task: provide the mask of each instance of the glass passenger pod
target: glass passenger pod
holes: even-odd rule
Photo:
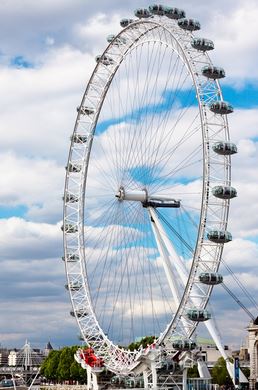
[[[217,285],[222,283],[223,281],[223,277],[221,274],[210,272],[204,272],[199,275],[199,281],[204,284],[207,285]]]
[[[232,236],[230,232],[222,230],[211,230],[207,233],[207,237],[211,242],[224,244],[229,242],[232,241]]]
[[[141,19],[142,18],[148,18],[150,17],[150,13],[148,9],[140,8],[138,10],[137,8],[134,12],[135,16]]]
[[[106,66],[108,66],[114,64],[114,60],[110,57],[105,55],[97,55],[95,59],[97,63],[101,63]]]
[[[149,5],[149,10],[151,14],[156,15],[163,16],[165,13],[165,7],[163,5],[155,4],[150,6]]]
[[[201,26],[200,24],[197,20],[184,18],[183,19],[179,19],[178,22],[179,27],[180,27],[185,30],[190,31],[195,31],[200,30]]]
[[[159,374],[167,373],[170,372],[170,373],[174,371],[175,369],[176,363],[170,359],[168,361],[168,359],[160,362],[160,366],[157,370]],[[141,387],[143,387],[142,385]]]
[[[109,43],[113,41],[115,39],[115,35],[113,34],[111,34],[107,36],[107,42],[109,42]]]
[[[237,153],[237,146],[233,143],[221,141],[219,141],[215,143],[214,144],[212,147],[213,151],[218,154],[221,155],[232,155]]]
[[[74,134],[71,136],[71,140],[75,143],[86,143],[88,139],[88,136],[79,134]]]
[[[128,26],[130,24],[134,22],[134,21],[133,19],[123,18],[122,20],[121,18],[120,25],[123,29],[124,28]]]
[[[212,103],[210,106],[210,111],[212,111],[214,113],[222,115],[226,115],[232,113],[234,110],[232,105],[227,102],[223,101],[219,101]]]
[[[195,349],[197,345],[196,344],[195,342],[189,339],[178,339],[180,340],[175,340],[172,344],[173,348],[178,351],[191,351]]]
[[[70,282],[69,284],[65,284],[65,287],[67,290],[76,291],[80,290],[82,286],[82,283],[78,282]]]
[[[66,257],[64,256],[62,256],[62,260],[64,261],[66,260],[68,262],[78,262],[79,260],[79,255],[71,253],[68,253]]]
[[[87,316],[89,314],[83,309],[78,309],[75,311],[70,311],[70,315],[73,317],[77,316],[78,318],[82,318]]]
[[[74,233],[78,232],[78,226],[75,224],[70,223],[66,223],[66,224],[61,226],[61,230],[66,232],[67,233]]]
[[[69,163],[66,168],[66,170],[72,173],[79,173],[81,171],[82,167],[81,165],[77,164]]]
[[[81,107],[77,107],[77,112],[81,114],[82,115],[89,115],[94,114],[95,110],[93,108],[85,106],[79,106]]]
[[[213,41],[203,38],[194,38],[191,43],[191,46],[196,49],[203,52],[212,50],[214,49],[214,45]]]
[[[179,20],[177,19],[185,18],[185,11],[181,9],[169,7],[165,7],[164,10],[164,14],[170,19],[174,19]]]
[[[208,320],[211,319],[211,314],[209,311],[202,309],[191,309],[187,311],[187,318],[192,321],[199,322],[203,322]]]
[[[225,72],[223,68],[214,66],[206,66],[202,68],[202,75],[206,77],[214,80],[224,78],[225,76]]]
[[[212,190],[212,194],[216,197],[220,199],[231,199],[237,196],[237,192],[235,188],[230,186],[215,186]]]
[[[74,195],[75,194],[69,193],[67,192],[63,198],[63,200],[64,200],[68,203],[74,203],[78,202],[79,198],[78,200],[78,196]]]
[[[107,36],[107,40],[109,43],[113,42],[113,45],[120,46],[118,45],[126,44],[126,39],[123,37],[119,37],[115,38],[117,37],[113,34],[111,34]]]

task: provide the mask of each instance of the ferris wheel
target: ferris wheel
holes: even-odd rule
[[[184,10],[154,4],[147,9],[136,9],[136,19],[121,19],[121,32],[107,37],[108,45],[104,52],[96,57],[96,66],[86,87],[78,112],[68,158],[64,197],[64,219],[62,228],[64,236],[64,257],[69,291],[73,308],[70,314],[76,318],[82,337],[108,369],[117,373],[128,373],[139,367],[146,350],[130,350],[125,347],[143,336],[154,336],[156,347],[162,345],[174,352],[196,348],[193,335],[198,323],[203,322],[215,339],[216,334],[207,305],[213,286],[222,282],[223,278],[218,272],[224,244],[233,239],[227,228],[229,203],[237,194],[235,188],[231,186],[231,156],[238,151],[234,143],[230,142],[227,115],[233,112],[232,106],[224,101],[218,79],[225,78],[225,71],[211,62],[208,52],[214,49],[213,41],[192,34],[201,28],[198,21],[186,18]]]

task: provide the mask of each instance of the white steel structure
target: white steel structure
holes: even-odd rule
[[[227,116],[233,109],[223,98],[218,79],[225,76],[224,70],[213,65],[207,52],[215,47],[211,41],[193,36],[193,32],[201,28],[197,21],[186,18],[183,10],[155,5],[146,10],[136,10],[137,19],[125,19],[121,21],[122,31],[116,36],[109,36],[106,51],[96,58],[97,64],[89,81],[79,107],[68,159],[64,196],[64,257],[69,291],[73,308],[71,313],[76,319],[85,342],[92,347],[96,356],[102,359],[108,369],[119,374],[138,373],[143,372],[147,381],[147,369],[151,370],[154,386],[156,381],[155,372],[163,348],[170,352],[187,349],[192,336],[199,322],[204,322],[225,358],[226,356],[211,320],[207,306],[213,285],[223,281],[218,271],[224,244],[233,239],[227,229],[229,202],[237,193],[231,185],[231,155],[237,152],[235,145],[230,143]],[[130,351],[120,346],[126,346],[136,338],[148,335],[156,336],[155,344],[145,350]]]

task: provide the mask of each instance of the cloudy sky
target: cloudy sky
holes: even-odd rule
[[[54,347],[78,343],[78,330],[74,320],[69,315],[70,305],[68,295],[64,288],[65,278],[62,257],[62,237],[60,229],[62,214],[62,198],[65,170],[70,137],[76,116],[76,110],[89,77],[95,65],[94,57],[106,48],[106,35],[120,31],[119,20],[124,17],[131,17],[135,8],[149,6],[148,1],[88,0],[44,0],[37,2],[30,0],[0,0],[0,79],[1,91],[0,174],[1,178],[0,197],[0,344],[9,347],[21,347],[27,338],[33,346],[42,347],[50,340]],[[238,193],[238,198],[232,201],[229,228],[235,240],[226,247],[224,258],[254,298],[258,298],[258,203],[257,199],[258,179],[258,46],[257,42],[258,26],[258,4],[256,0],[198,1],[186,0],[178,4],[190,16],[199,20],[202,26],[202,35],[214,41],[216,50],[211,54],[214,64],[221,66],[226,70],[227,77],[223,81],[224,100],[228,100],[235,106],[235,112],[229,119],[232,140],[238,145],[239,153],[233,160],[232,182]],[[224,298],[223,290],[219,288],[211,299],[224,344],[239,345],[244,340],[249,319],[230,297]],[[230,277],[226,275],[226,280],[235,293],[239,293]],[[258,315],[250,304],[254,316]]]

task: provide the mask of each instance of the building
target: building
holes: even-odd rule
[[[9,352],[8,359],[8,366],[16,366],[17,360],[17,352],[16,350],[12,350]]]
[[[0,348],[0,366],[7,366],[8,364],[8,358],[9,352],[7,348]]]
[[[44,356],[48,356],[49,353],[52,349],[53,351],[53,348],[50,342],[49,340],[44,350]]]
[[[257,388],[258,380],[258,316],[255,320],[250,322],[248,329],[249,335],[249,339],[248,348],[250,359],[250,375],[249,384],[250,390],[253,390]]]
[[[212,368],[216,363],[217,361],[221,356],[221,355],[215,343],[212,339],[208,339],[201,338],[197,339],[197,343],[200,348],[200,352],[199,355],[206,364],[208,368]],[[232,352],[226,344],[223,349],[226,351],[229,356],[232,356]]]

